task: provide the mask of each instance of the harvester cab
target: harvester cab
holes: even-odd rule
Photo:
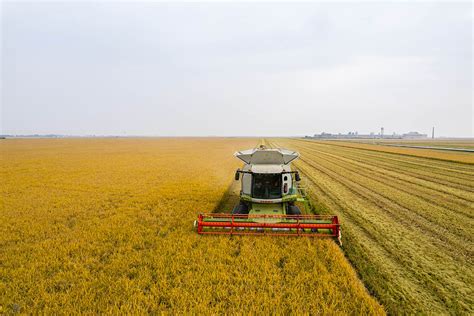
[[[245,163],[242,169],[236,171],[235,179],[241,181],[240,203],[234,207],[232,214],[239,214],[262,215],[301,215],[301,210],[294,204],[298,199],[298,192],[297,181],[299,181],[299,175],[297,171],[292,171],[290,165],[292,161],[298,158],[299,154],[296,152],[283,149],[268,149],[261,145],[258,149],[252,149],[235,153],[235,156]]]
[[[329,215],[319,215],[313,214],[304,189],[299,185],[300,177],[299,172],[291,169],[291,162],[299,157],[299,153],[286,149],[261,147],[237,152],[234,155],[245,163],[242,168],[236,171],[235,180],[241,182],[241,186],[239,203],[233,208],[232,212],[200,214],[195,222],[198,234],[263,235],[280,235],[330,237],[337,238],[341,243],[341,232],[337,216]],[[303,206],[303,213],[298,205]]]

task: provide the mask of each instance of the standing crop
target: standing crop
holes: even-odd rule
[[[232,313],[286,314],[291,313],[333,314],[341,313],[384,314],[383,309],[368,293],[336,244],[331,240],[316,240],[303,238],[200,236],[193,231],[192,224],[198,213],[214,210],[232,181],[234,170],[241,165],[232,155],[235,150],[250,148],[257,143],[256,139],[180,138],[128,138],[124,139],[61,139],[5,140],[0,143],[0,168],[1,172],[0,201],[0,314],[13,312],[54,314],[91,313],[199,313],[203,314]]]

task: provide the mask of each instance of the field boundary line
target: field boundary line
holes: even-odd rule
[[[387,146],[398,147],[407,148],[426,149],[435,150],[450,151],[463,152],[474,153],[474,149],[462,148],[439,147],[427,146],[406,145],[391,144],[375,143],[376,145],[383,146]]]

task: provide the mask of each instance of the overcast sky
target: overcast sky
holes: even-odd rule
[[[473,136],[473,39],[472,30],[473,12],[471,3],[385,3],[379,4],[281,3],[277,4],[190,3],[172,4],[162,3],[102,2],[50,3],[2,2],[1,134],[49,133],[82,135],[95,134],[176,136],[239,135],[306,135],[323,132],[378,132],[383,125],[386,133],[416,131],[428,133],[434,125],[438,136]]]

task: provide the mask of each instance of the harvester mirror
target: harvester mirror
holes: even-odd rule
[[[235,174],[235,180],[238,181],[240,177],[240,170],[237,170]]]
[[[301,180],[300,176],[298,172],[295,172],[295,179],[296,181],[300,181]]]

